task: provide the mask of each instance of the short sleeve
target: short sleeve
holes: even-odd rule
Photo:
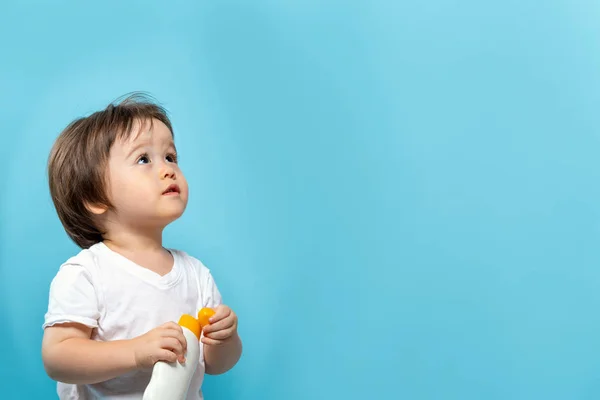
[[[201,288],[203,303],[203,307],[207,307],[214,308],[222,304],[222,298],[220,292],[210,271],[206,270],[202,281]]]
[[[73,322],[82,324],[92,328],[98,327],[98,322],[100,315],[96,292],[90,272],[82,266],[77,264],[63,264],[52,281],[50,287],[48,308],[43,326],[43,328],[57,324],[64,323]]]

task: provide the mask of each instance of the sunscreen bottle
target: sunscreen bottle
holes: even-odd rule
[[[201,329],[199,321],[191,315],[184,314],[180,317],[179,324],[182,328],[187,342],[187,349],[185,355],[185,362],[181,363],[178,361],[171,363],[160,361],[154,365],[150,381],[143,395],[143,400],[185,400],[191,380],[196,370],[198,363],[200,351],[200,345],[199,341],[201,333]]]

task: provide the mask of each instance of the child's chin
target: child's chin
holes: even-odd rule
[[[167,224],[171,223],[180,218],[183,214],[185,210],[185,208],[180,209],[182,210],[170,210],[161,215],[162,218],[165,222]]]

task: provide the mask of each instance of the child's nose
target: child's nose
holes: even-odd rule
[[[175,178],[175,172],[173,168],[167,164],[163,166],[160,171],[160,175],[161,179],[165,179],[170,178],[172,179]]]

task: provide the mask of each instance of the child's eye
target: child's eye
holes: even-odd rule
[[[144,154],[140,156],[137,161],[138,164],[146,164],[150,162],[150,161],[149,157],[145,154]]]
[[[169,162],[173,163],[177,163],[177,155],[175,154],[169,154],[166,156],[166,160]]]

